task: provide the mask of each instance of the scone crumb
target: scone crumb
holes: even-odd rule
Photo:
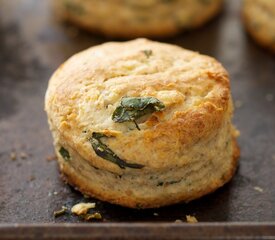
[[[20,158],[23,159],[27,159],[28,158],[28,154],[25,152],[21,152],[20,154]]]
[[[37,178],[33,175],[30,175],[28,179],[29,182],[33,181]]]
[[[90,214],[86,214],[83,216],[85,220],[88,220],[86,221],[96,219],[97,220],[101,220],[102,219],[102,215],[98,212],[97,212]]]
[[[241,108],[243,106],[243,102],[240,100],[236,100],[235,103],[235,107],[237,108]]]
[[[262,193],[263,192],[265,191],[260,187],[259,186],[255,186],[254,189],[255,190]]]
[[[159,214],[155,212],[155,213],[152,214],[155,216],[159,216]]]
[[[56,155],[50,155],[46,157],[46,160],[49,161],[49,162],[57,159]]]
[[[181,223],[184,222],[180,219],[177,219],[176,218],[175,223]]]
[[[86,213],[90,210],[88,209],[95,208],[96,204],[94,203],[79,203],[75,205],[71,208],[71,212],[77,215],[83,215],[88,214]]]
[[[187,215],[186,214],[186,219],[187,223],[197,223],[198,221],[196,217],[195,216]]]
[[[153,53],[153,51],[151,50],[144,50],[142,51],[147,58],[149,58]]]
[[[10,155],[10,159],[14,161],[17,159],[17,156],[15,152],[11,152]]]
[[[54,211],[53,215],[54,213],[54,217],[58,217],[64,214],[65,214],[68,209],[67,207],[63,206],[62,207],[60,210]]]

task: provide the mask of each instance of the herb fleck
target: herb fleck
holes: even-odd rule
[[[182,179],[178,180],[174,180],[165,182],[159,182],[158,181],[157,186],[165,186],[175,184],[181,182]]]
[[[164,3],[172,3],[178,1],[176,0],[160,0]]]
[[[164,183],[162,182],[160,182],[156,185],[159,186],[163,186]]]
[[[147,58],[149,58],[151,55],[152,57],[153,51],[151,50],[143,50],[142,52],[144,53]]]
[[[59,151],[59,152],[64,159],[66,161],[70,160],[70,155],[68,151],[63,147],[61,147]]]
[[[100,139],[107,136],[102,133],[94,132],[93,131],[92,137],[88,140],[90,141],[95,152],[98,156],[115,164],[119,166],[120,168],[125,169],[126,167],[140,169],[144,167],[144,165],[131,163],[127,163],[126,161],[119,158],[107,145],[103,143]]]

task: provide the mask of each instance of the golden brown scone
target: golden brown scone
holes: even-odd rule
[[[54,1],[57,12],[62,18],[75,23],[88,30],[101,33],[107,36],[128,38],[141,37],[161,37],[174,35],[183,30],[195,28],[202,25],[217,14],[221,8],[223,0],[106,0],[102,1],[96,0],[60,0]]]
[[[236,131],[231,123],[233,110],[230,91],[230,85],[227,72],[215,59],[171,45],[142,39],[138,39],[124,43],[112,42],[94,47],[73,56],[56,71],[50,80],[45,100],[45,106],[61,171],[65,179],[83,193],[105,201],[133,208],[147,208],[158,207],[198,198],[217,189],[230,180],[236,169],[239,152],[235,139]]]
[[[275,53],[275,0],[244,0],[243,14],[246,27],[248,31],[257,42],[261,45],[270,49]]]

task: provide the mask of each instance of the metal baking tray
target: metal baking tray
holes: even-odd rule
[[[87,239],[92,237],[96,239],[112,238],[121,239],[139,238],[158,239],[162,238],[171,239],[177,238],[196,239],[200,236],[204,239],[209,239],[253,237],[257,239],[275,236],[275,129],[275,56],[255,44],[246,33],[242,24],[240,0],[227,0],[223,11],[218,17],[202,28],[168,39],[162,40],[215,57],[223,64],[230,74],[235,107],[234,123],[241,132],[239,140],[241,155],[238,171],[232,181],[212,194],[186,204],[180,204],[159,209],[139,210],[128,209],[91,199],[86,199],[78,192],[64,183],[60,178],[56,161],[51,161],[53,154],[52,140],[43,108],[44,95],[49,77],[61,63],[76,52],[109,40],[81,31],[70,25],[59,23],[54,17],[48,0],[0,0],[0,238],[5,239],[35,238],[46,239]],[[80,201],[95,201],[103,217],[102,221],[85,223],[81,218],[67,214],[54,219],[53,212],[65,205],[69,207]],[[194,224],[185,223],[185,215],[194,215],[200,223]],[[183,223],[174,223],[178,219],[182,219]]]

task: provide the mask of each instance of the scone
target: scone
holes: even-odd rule
[[[258,43],[270,49],[275,53],[275,0],[245,0],[243,10],[244,19],[246,27],[249,32]]]
[[[161,37],[173,35],[185,29],[191,29],[202,25],[218,13],[221,8],[223,0],[106,0],[102,1],[96,0],[60,0],[54,1],[58,14],[63,18],[79,25],[89,30],[101,33],[108,36],[129,38],[136,37]]]
[[[230,91],[230,85],[227,72],[215,59],[172,45],[141,39],[122,43],[112,42],[94,47],[73,56],[56,71],[50,80],[45,100],[45,106],[51,131],[53,135],[55,149],[62,174],[68,183],[74,186],[83,193],[111,203],[133,208],[152,208],[196,199],[219,188],[231,179],[236,168],[239,154],[236,139],[237,132],[231,124],[233,110]]]

